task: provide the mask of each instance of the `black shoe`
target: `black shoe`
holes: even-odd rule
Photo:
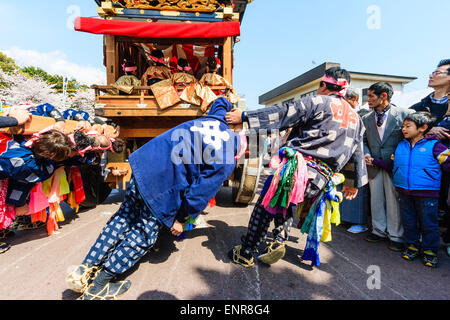
[[[425,266],[429,267],[436,268],[438,264],[438,257],[436,253],[430,250],[425,250],[423,253],[423,262]]]
[[[412,261],[418,257],[420,252],[418,248],[417,248],[413,245],[409,245],[407,249],[403,252],[402,257],[403,258],[407,260]]]
[[[374,243],[380,242],[385,240],[386,238],[381,237],[375,234],[372,233],[368,235],[365,239],[366,241]]]
[[[396,242],[391,240],[388,246],[389,249],[396,252],[400,252],[405,250],[405,247],[403,243]]]

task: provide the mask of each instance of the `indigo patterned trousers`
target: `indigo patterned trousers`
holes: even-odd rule
[[[286,216],[280,214],[274,215],[266,211],[262,204],[265,193],[262,193],[256,203],[248,225],[247,234],[242,239],[242,247],[245,253],[252,254],[257,251],[259,246],[266,238],[268,229],[272,220],[274,220],[275,227],[272,232],[275,239],[282,243],[287,240],[288,240],[290,231],[294,218],[296,210],[296,206],[290,206],[287,211]],[[305,193],[305,199],[313,199],[319,195],[321,189],[309,181]]]
[[[137,189],[134,178],[132,178],[126,192],[124,200],[120,208],[111,218],[108,222],[85,258],[83,264],[101,266],[108,271],[117,275],[121,274],[128,270],[146,254],[156,242],[161,225],[148,208]]]

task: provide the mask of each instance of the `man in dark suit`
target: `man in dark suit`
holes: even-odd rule
[[[401,109],[390,103],[392,97],[394,92],[392,86],[386,82],[379,82],[374,84],[369,88],[368,95],[368,102],[369,106],[372,111],[363,117],[363,121],[366,129],[366,134],[364,138],[364,149],[368,171],[371,196],[372,228],[372,233],[365,238],[370,242],[378,242],[388,238],[390,241],[389,248],[395,251],[399,251],[403,250],[403,229],[395,190],[392,179],[392,173],[372,165],[373,158],[386,161],[390,159],[398,144],[403,138],[401,130],[404,119],[410,111]]]

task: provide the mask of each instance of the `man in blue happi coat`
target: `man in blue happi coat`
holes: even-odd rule
[[[129,159],[133,174],[122,205],[109,221],[83,261],[65,280],[72,289],[82,293],[85,300],[103,300],[116,299],[128,291],[131,285],[130,280],[115,282],[111,282],[114,278],[128,270],[152,248],[162,227],[168,227],[174,236],[180,236],[184,228],[183,223],[190,217],[194,219],[206,208],[208,203],[216,194],[225,180],[231,175],[235,167],[235,157],[240,146],[239,135],[231,131],[225,119],[226,112],[232,110],[232,105],[224,98],[219,98],[214,102],[208,115],[182,124],[153,139],[132,154]],[[95,279],[89,284],[91,277]]]

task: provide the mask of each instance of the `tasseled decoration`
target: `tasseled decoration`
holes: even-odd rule
[[[312,266],[320,266],[320,261],[318,249],[320,241],[326,242],[331,240],[331,222],[340,223],[339,204],[343,200],[342,193],[336,191],[336,185],[342,183],[345,177],[341,174],[335,174],[328,184],[321,196],[314,202],[302,227],[301,232],[304,233],[308,232],[307,243],[301,260],[307,260],[312,262]]]
[[[48,235],[52,235],[55,231],[59,230],[59,227],[57,222],[61,222],[65,220],[63,213],[59,204],[60,203],[50,203],[48,219],[47,220],[47,229]]]
[[[216,206],[216,201],[215,197],[211,199],[208,204],[209,208],[212,208]]]
[[[285,217],[287,209],[291,205],[296,205],[298,203],[303,201],[304,193],[308,179],[307,172],[306,163],[300,153],[293,149],[288,147],[284,147],[280,151],[278,156],[273,157],[271,163],[271,167],[275,169],[274,174],[267,179],[263,192],[264,197],[262,203],[265,209],[272,214],[282,213]]]
[[[76,202],[75,194],[72,190],[72,192],[70,192],[66,201],[72,209],[74,209],[77,214],[79,210],[79,206]]]
[[[70,193],[70,189],[67,177],[66,173],[63,167],[61,171],[60,183],[59,194],[61,196],[66,195]]]
[[[31,215],[31,222],[34,223],[40,221],[45,223],[47,220],[47,209],[43,209],[42,211],[35,213]]]
[[[195,227],[196,220],[191,217],[190,216],[186,222],[185,221],[184,231],[189,231],[194,229]]]
[[[186,238],[186,232],[189,231],[190,231],[198,227],[203,229],[203,224],[204,226],[205,222],[201,216],[202,215],[198,215],[195,219],[189,216],[189,217],[185,223],[184,225],[184,229],[183,233],[179,236],[177,238],[178,240],[182,240]]]
[[[53,203],[51,203],[49,208],[46,210],[48,210],[47,227],[47,232],[49,236],[59,229],[57,222],[56,215],[56,210],[54,210],[54,208]]]
[[[42,183],[38,183],[30,192],[29,213],[27,214],[32,215],[42,212],[44,210],[48,207],[49,207],[49,203],[47,197],[42,190]]]
[[[14,207],[6,203],[6,198],[8,186],[8,179],[3,179],[5,180],[0,180],[0,230],[4,229],[10,226],[13,222],[15,218],[15,212]]]
[[[47,227],[48,235],[52,235],[55,231],[59,229],[57,222],[61,222],[65,220],[64,216],[59,204],[64,200],[66,194],[70,192],[64,167],[61,167],[57,169],[52,177],[43,183],[43,188],[44,192],[48,191],[48,182],[50,179],[50,190],[47,194],[49,203],[50,203],[47,222]]]
[[[42,182],[42,190],[47,196],[48,197],[50,195],[51,189],[53,179],[53,175],[52,177]]]
[[[295,150],[288,148],[282,148],[280,151],[280,157],[281,159],[285,157],[287,160],[286,164],[282,168],[280,175],[279,182],[274,196],[271,200],[269,204],[272,208],[273,207],[279,206],[283,208],[286,208],[288,204],[288,196],[293,187],[294,181],[294,174],[297,167],[297,159],[295,155]]]
[[[323,227],[323,231],[321,239],[322,242],[328,242],[332,240],[331,231],[331,223],[334,223],[337,227],[340,223],[340,216],[339,205],[342,201],[343,197],[342,193],[337,191],[335,186],[343,183],[345,179],[343,175],[339,173],[332,176],[334,187],[327,193],[326,202],[326,206],[324,216]]]
[[[81,204],[85,199],[85,193],[83,187],[83,183],[81,173],[79,168],[77,167],[72,167],[71,170],[72,180],[74,185],[74,189],[76,202],[77,204]]]
[[[71,207],[73,210],[74,208],[77,214],[79,210],[79,204],[81,204],[85,199],[85,195],[83,187],[83,183],[81,173],[79,168],[74,166],[70,168],[71,191],[69,194],[67,200],[67,202]]]
[[[312,261],[312,266],[320,266],[320,260],[318,250],[320,238],[321,238],[323,222],[323,217],[326,205],[325,196],[326,195],[322,195],[317,201],[318,202],[314,209],[312,219],[308,220],[310,214],[309,214],[303,225],[302,230],[307,228],[309,223],[310,227],[308,233],[307,241],[305,249],[302,257],[300,258],[303,260],[308,260]]]

